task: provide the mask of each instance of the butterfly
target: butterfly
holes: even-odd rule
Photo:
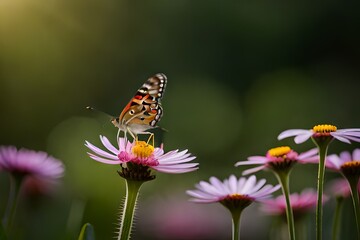
[[[129,102],[124,108],[118,117],[111,120],[114,125],[119,128],[118,135],[119,137],[120,131],[124,131],[124,138],[128,132],[135,140],[137,138],[137,134],[152,134],[149,132],[145,132],[149,129],[155,128],[157,124],[160,120],[163,114],[163,109],[160,102],[163,96],[167,82],[167,78],[163,73],[158,73],[151,77],[140,87],[132,98]]]

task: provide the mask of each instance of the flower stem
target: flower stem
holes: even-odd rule
[[[125,204],[123,208],[123,212],[121,217],[119,234],[117,239],[120,240],[128,240],[130,237],[132,227],[136,205],[139,193],[140,188],[144,181],[139,181],[126,179],[126,193]]]
[[[318,169],[317,188],[318,197],[317,195],[316,217],[316,240],[321,240],[322,238],[322,224],[323,210],[322,206],[323,200],[323,190],[324,180],[325,166],[325,162],[327,154],[328,146],[331,140],[326,141],[318,140],[313,141],[315,142],[318,147],[319,151],[319,165]]]
[[[334,217],[334,219],[332,231],[332,240],[336,240],[338,237],[340,230],[340,222],[342,210],[343,202],[344,198],[342,196],[338,196],[337,198],[336,196],[336,207]]]
[[[348,180],[350,185],[351,193],[355,215],[356,223],[357,225],[358,239],[360,239],[360,208],[359,199],[358,186],[359,178],[358,176],[355,176],[351,177],[347,177],[347,181]]]
[[[6,230],[9,231],[11,227],[15,214],[18,203],[18,198],[23,177],[22,175],[16,175],[10,174],[10,188],[7,205],[4,215],[3,220],[3,225]]]
[[[285,198],[286,202],[286,213],[288,226],[289,236],[290,240],[295,240],[295,229],[293,213],[290,201],[289,192],[289,172],[287,171],[276,171],[275,174],[277,177],[281,185],[283,194]]]
[[[242,209],[232,209],[234,210],[229,210],[231,211],[232,219],[232,240],[240,240],[240,219],[242,211]]]

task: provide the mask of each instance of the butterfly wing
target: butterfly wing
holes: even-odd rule
[[[161,73],[159,73],[149,78],[140,88],[139,88],[134,96],[125,107],[121,113],[116,124],[121,130],[126,131],[128,130],[134,133],[140,133],[147,130],[147,129],[155,127],[160,120],[163,114],[163,110],[160,101],[163,96],[166,87],[167,79],[165,75]]]

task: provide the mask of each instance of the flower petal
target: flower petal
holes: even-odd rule
[[[303,135],[310,133],[310,137],[312,135],[311,130],[299,129],[289,129],[291,130],[286,130],[280,133],[278,137],[278,140],[282,140],[282,139],[294,136]]]
[[[101,136],[100,134],[100,139],[104,146],[111,152],[116,155],[117,155],[120,151],[115,148],[105,136]]]
[[[90,157],[91,158],[99,162],[101,162],[107,164],[113,164],[113,165],[122,163],[119,159],[115,160],[111,160],[100,157],[91,153],[88,153],[88,154]]]
[[[260,166],[248,169],[242,172],[242,175],[247,175],[257,172],[266,168],[263,164],[262,166]]]
[[[360,161],[360,149],[355,149],[353,152],[352,156],[353,156],[352,160],[359,161]]]
[[[86,142],[85,146],[92,150],[95,153],[103,157],[109,158],[110,159],[117,160],[118,158],[118,157],[109,153],[104,151],[90,143],[91,142],[85,141]]]
[[[303,143],[304,142],[309,139],[312,135],[312,132],[309,131],[309,132],[299,135],[298,135],[294,138],[294,142],[297,144]]]

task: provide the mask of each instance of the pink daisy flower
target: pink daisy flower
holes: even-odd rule
[[[283,147],[278,147],[268,150],[265,156],[250,156],[247,161],[240,161],[235,164],[235,166],[248,165],[260,165],[260,166],[248,169],[243,172],[243,175],[251,174],[261,170],[269,168],[275,170],[287,170],[291,168],[293,164],[297,162],[304,163],[314,162],[318,162],[318,150],[315,148],[303,153],[299,154],[287,146],[281,146]]]
[[[279,189],[280,185],[273,186],[271,185],[265,185],[266,181],[265,179],[256,180],[256,176],[253,175],[248,178],[242,177],[238,179],[232,174],[229,178],[222,181],[215,177],[211,177],[209,182],[202,181],[195,185],[197,189],[185,191],[187,194],[194,198],[189,200],[198,203],[213,203],[218,202],[220,203],[229,210],[232,216],[232,239],[240,239],[240,219],[242,211],[254,201],[261,201],[271,196],[271,194]]]
[[[217,177],[211,177],[209,182],[202,181],[198,184],[196,184],[196,190],[190,190],[186,191],[187,194],[193,197],[190,201],[201,203],[207,203],[220,202],[224,204],[226,202],[240,202],[241,206],[243,202],[247,206],[254,201],[260,201],[264,199],[269,198],[273,192],[277,191],[280,187],[280,185],[273,186],[271,185],[265,185],[266,181],[265,179],[256,180],[256,176],[254,175],[250,176],[247,180],[244,176],[238,179],[232,174],[228,179],[225,179],[222,183]]]
[[[312,210],[316,207],[317,201],[317,192],[312,189],[304,189],[300,194],[296,193],[290,194],[290,201],[294,216],[295,219],[298,219],[308,212]],[[286,217],[286,202],[284,197],[285,196],[281,195],[273,199],[267,199],[262,202],[261,209],[264,212],[270,215],[277,215],[281,216]],[[327,201],[328,197],[324,196],[323,201]]]
[[[64,172],[64,166],[62,162],[50,156],[45,152],[40,151],[36,151],[25,149],[17,149],[13,146],[0,146],[0,171],[5,171],[10,173],[14,175],[28,177],[45,180],[55,180],[63,176]]]
[[[120,165],[125,168],[129,166],[129,164],[133,166],[148,168],[155,170],[159,172],[176,174],[177,173],[184,173],[194,171],[198,169],[198,163],[188,163],[197,157],[191,155],[187,150],[180,151],[178,150],[173,150],[165,153],[162,147],[160,148],[155,148],[143,141],[135,141],[132,143],[123,138],[119,138],[118,146],[113,146],[105,136],[100,136],[100,140],[106,149],[105,151],[99,148],[87,141],[86,142],[85,146],[89,148],[93,153],[88,152],[89,157],[101,163]]]
[[[326,163],[326,167],[333,170],[342,172],[345,175],[355,175],[360,176],[360,149],[355,149],[352,154],[350,152],[346,151],[341,152],[340,155],[332,154],[328,156],[327,157]]]
[[[278,136],[279,140],[290,137],[295,137],[294,139],[295,143],[299,144],[304,142],[312,137],[318,138],[316,137],[331,137],[343,142],[351,144],[351,141],[360,142],[360,128],[342,129],[337,129],[337,127],[333,125],[325,124],[321,125],[317,125],[310,129],[292,129],[284,131]]]
[[[350,188],[348,181],[344,178],[341,178],[333,180],[327,184],[327,188],[328,194],[330,194],[336,197],[341,197],[345,198],[349,197],[351,193]],[[358,190],[360,193],[360,183],[358,186]]]

